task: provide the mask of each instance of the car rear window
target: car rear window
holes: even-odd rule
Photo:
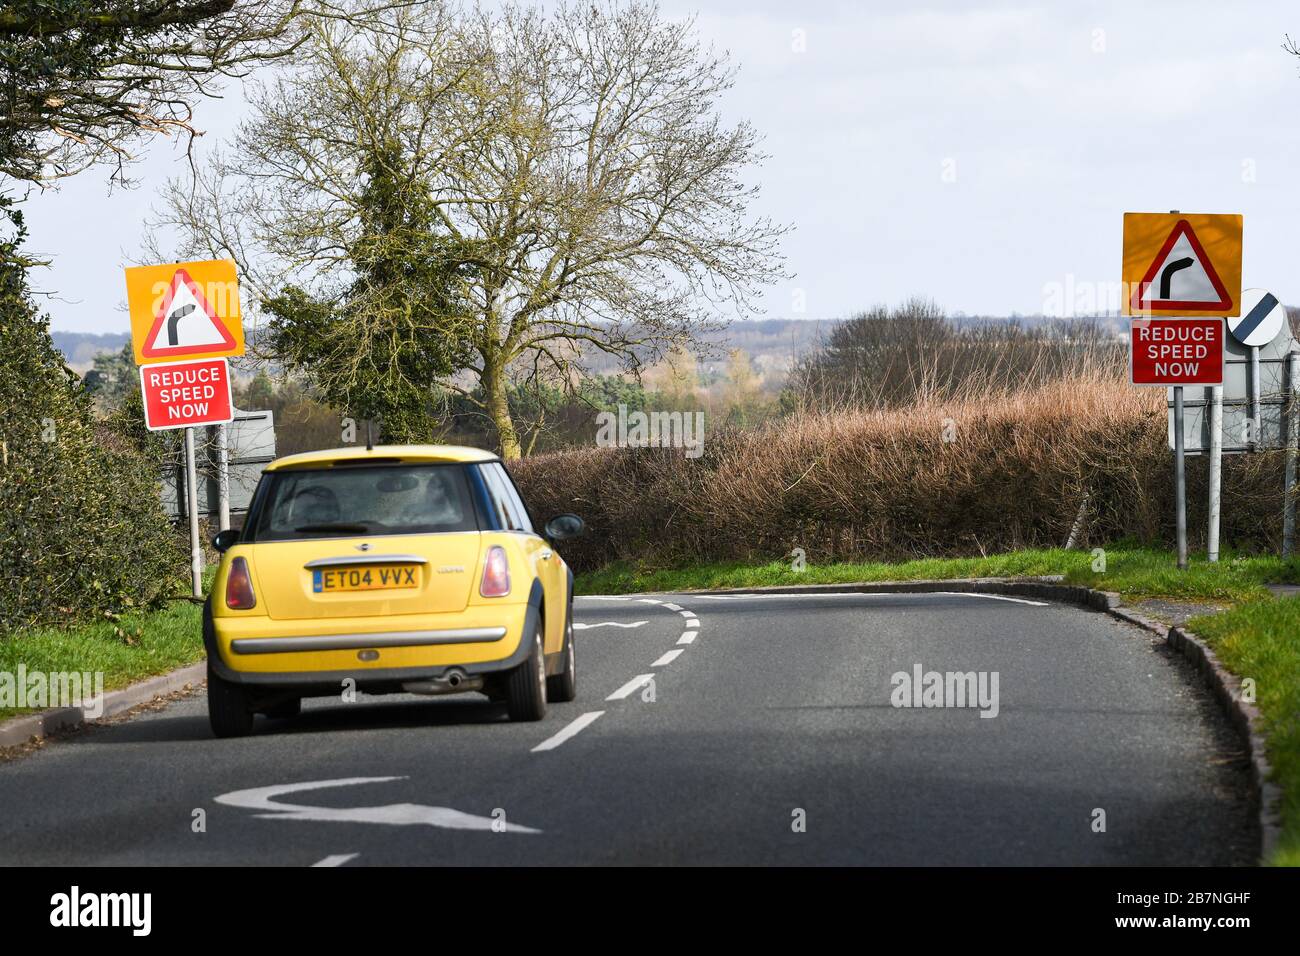
[[[482,474],[489,490],[492,503],[502,528],[533,533],[533,528],[529,514],[511,479],[500,462],[491,462],[477,466]]]
[[[405,464],[375,467],[353,466],[314,470],[288,470],[269,474],[270,487],[259,503],[251,540],[263,541],[363,535],[420,534],[478,530],[462,464]]]

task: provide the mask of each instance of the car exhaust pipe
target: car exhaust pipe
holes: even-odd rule
[[[409,693],[428,695],[438,695],[482,690],[483,678],[469,676],[460,668],[454,666],[438,677],[427,680],[408,682],[402,685],[403,690]]]

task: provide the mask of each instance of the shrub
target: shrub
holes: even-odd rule
[[[160,509],[157,472],[132,429],[144,430],[120,417],[101,423],[94,419],[90,399],[49,339],[48,320],[34,308],[21,266],[0,262],[0,595],[0,633],[39,624],[71,622],[156,603],[178,588],[177,572],[186,566],[180,542]]]

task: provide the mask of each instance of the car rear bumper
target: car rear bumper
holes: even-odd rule
[[[231,640],[229,646],[231,653],[238,655],[342,650],[349,651],[377,650],[381,648],[418,647],[451,644],[474,644],[500,641],[508,635],[505,626],[490,627],[369,633],[249,638],[236,638]]]
[[[384,690],[408,682],[438,680],[454,669],[468,676],[481,676],[512,669],[524,660],[532,649],[531,635],[536,631],[541,600],[541,585],[536,583],[528,603],[472,607],[453,615],[402,616],[403,630],[378,630],[377,626],[393,624],[393,618],[354,619],[317,625],[304,621],[278,621],[250,616],[213,617],[205,607],[204,639],[210,663],[219,677],[234,683],[272,687],[291,687],[337,694],[342,682],[351,679],[360,690]]]

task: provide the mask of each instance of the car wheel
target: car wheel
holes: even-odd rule
[[[506,700],[509,717],[516,721],[537,721],[544,717],[546,709],[546,681],[542,626],[540,618],[534,635],[532,651],[526,659],[509,673],[506,683]]]
[[[547,678],[547,698],[549,702],[570,702],[576,698],[576,656],[572,620],[572,608],[570,604],[567,623],[563,670],[558,674]]]
[[[225,738],[245,736],[251,732],[254,719],[254,714],[248,692],[243,686],[224,680],[216,673],[209,660],[207,672],[207,695],[210,724],[214,735],[219,738]]]
[[[260,711],[270,718],[277,719],[290,719],[300,715],[302,707],[302,702],[301,698],[292,697]]]

